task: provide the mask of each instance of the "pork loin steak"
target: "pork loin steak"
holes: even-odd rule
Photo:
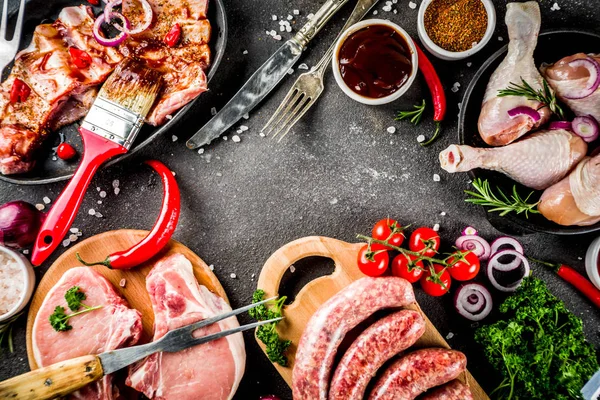
[[[244,372],[246,358],[242,333],[238,333],[175,353],[159,353],[153,354],[131,368],[126,384],[143,393],[150,399],[165,400],[220,400],[231,399],[235,393]],[[230,307],[223,299],[212,293],[204,286],[198,284],[193,272],[192,264],[182,254],[175,254],[159,261],[146,278],[146,286],[150,296],[155,316],[154,333],[154,340],[159,339],[171,330],[230,311]],[[232,317],[194,332],[194,336],[203,336],[239,326],[237,319]]]
[[[32,337],[32,344],[35,361],[40,368],[62,361],[90,354],[97,354],[116,349],[133,345],[138,341],[142,332],[142,320],[139,311],[129,308],[125,300],[119,296],[109,281],[93,269],[86,267],[76,267],[65,272],[61,279],[48,293],[34,321]],[[92,306],[102,305],[102,308],[71,318],[68,323],[73,327],[70,331],[56,332],[49,323],[49,318],[56,306],[64,306],[66,314],[70,313],[64,295],[72,286],[78,286],[86,296],[85,305]],[[118,387],[112,385],[112,376],[108,375],[100,381],[93,383],[70,395],[70,399],[101,400],[113,400],[119,397]]]

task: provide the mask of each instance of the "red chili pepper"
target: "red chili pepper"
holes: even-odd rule
[[[438,137],[441,130],[441,125],[446,113],[446,98],[443,86],[439,77],[432,64],[425,54],[415,42],[415,46],[417,50],[419,69],[423,74],[430,91],[434,108],[434,120],[436,123],[436,129],[433,136],[428,141],[421,143],[422,146],[426,146],[434,142]]]
[[[69,47],[69,51],[72,61],[74,65],[81,69],[89,67],[92,62],[92,58],[87,52],[74,47]]]
[[[167,166],[156,160],[146,161],[146,164],[152,167],[162,178],[164,196],[161,211],[153,229],[142,241],[129,249],[111,254],[103,261],[92,263],[88,263],[82,260],[79,254],[76,254],[77,259],[86,266],[103,265],[112,269],[129,269],[147,261],[159,253],[162,249],[169,241],[177,225],[180,212],[180,192],[176,181],[171,171]]]
[[[69,160],[73,158],[77,155],[77,152],[73,146],[68,143],[62,142],[58,147],[56,153],[59,158],[63,160]]]
[[[166,35],[164,39],[164,43],[168,45],[170,47],[175,47],[179,41],[181,36],[182,30],[179,24],[177,23],[175,24],[174,24],[170,30]]]
[[[14,104],[18,102],[25,102],[30,94],[31,90],[27,84],[18,78],[15,79],[11,88],[10,95],[10,104]]]
[[[533,261],[551,268],[554,272],[564,280],[572,285],[600,309],[600,290],[595,287],[588,279],[572,268],[563,264],[556,264],[529,258]]]

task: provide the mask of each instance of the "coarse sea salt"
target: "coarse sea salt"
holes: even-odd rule
[[[0,255],[0,315],[5,314],[15,307],[21,298],[24,290],[25,282],[25,275],[18,262],[12,257],[2,252]]]

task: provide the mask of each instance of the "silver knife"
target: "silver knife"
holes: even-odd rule
[[[257,322],[215,333],[207,336],[197,337],[193,336],[193,332],[200,328],[244,312],[275,299],[271,298],[207,319],[170,331],[157,341],[142,345],[110,351],[97,355],[88,355],[55,364],[0,382],[0,400],[40,400],[53,399],[64,396],[77,390],[88,384],[98,380],[104,376],[113,373],[157,352],[176,352],[233,334],[255,328],[261,325],[279,321],[283,318]]]
[[[600,397],[600,371],[597,371],[589,381],[584,386],[581,391],[584,400],[598,400]]]
[[[302,28],[296,35],[281,46],[250,78],[231,100],[206,124],[187,142],[187,148],[194,149],[206,145],[218,137],[248,113],[268,95],[277,84],[285,77],[292,66],[297,62],[306,46],[331,18],[348,0],[327,0],[319,10]]]

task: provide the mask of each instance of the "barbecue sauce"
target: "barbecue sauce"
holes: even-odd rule
[[[355,32],[347,38],[341,47],[338,54],[341,75],[346,84],[355,92],[363,96],[371,98],[380,98],[385,97],[399,90],[406,82],[412,73],[411,50],[403,36],[392,28],[384,25],[372,25]]]

